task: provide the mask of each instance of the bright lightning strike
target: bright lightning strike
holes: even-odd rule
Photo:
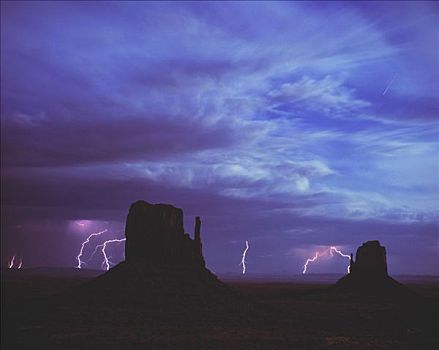
[[[308,258],[305,263],[303,267],[303,269],[302,274],[306,274],[307,268],[309,263],[313,262],[318,259],[319,255],[319,254],[320,253],[316,252],[314,257],[312,258]]]
[[[244,242],[246,243],[246,247],[244,251],[243,250],[242,259],[240,265],[242,265],[242,274],[245,274],[246,272],[246,255],[249,248],[249,245],[247,240]]]
[[[8,267],[9,269],[13,269],[15,264],[16,264],[16,260],[17,256],[18,255],[14,254],[10,261],[8,263]],[[21,269],[23,264],[22,258],[20,258],[20,260],[18,264],[19,265],[15,267],[18,269]]]
[[[350,263],[350,255],[345,254],[336,248],[337,247],[331,246],[330,248],[331,256],[333,255],[333,251],[334,251],[341,256],[348,259]],[[348,264],[347,268],[347,272],[350,273],[350,264]]]
[[[118,243],[126,241],[126,238],[122,238],[124,239],[113,239],[105,241],[104,243],[98,246],[98,247],[102,247],[101,251],[103,255],[104,259],[104,260],[102,264],[104,266],[107,272],[110,268],[110,264],[114,264],[108,259],[111,259],[107,256],[106,251],[107,244],[114,243]]]
[[[314,257],[312,258],[308,258],[304,264],[302,274],[306,274],[308,266],[309,263],[314,262],[319,258],[325,256],[329,254],[332,258],[334,256],[334,252],[343,257],[348,259],[350,262],[350,256],[346,254],[345,254],[334,246],[332,246],[321,253],[317,252],[316,252]],[[350,273],[350,264],[348,264],[347,268],[347,272]]]
[[[78,262],[77,268],[80,269],[82,268],[82,264],[85,264],[85,262],[81,261],[81,259],[85,245],[89,243],[91,238],[95,236],[98,236],[108,231],[107,229],[104,230],[99,232],[93,233],[87,237],[87,239],[82,243],[81,248],[77,257],[76,258]]]
[[[8,263],[8,268],[11,269],[13,268],[16,256],[16,254],[14,254],[10,261]]]

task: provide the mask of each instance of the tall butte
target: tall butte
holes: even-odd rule
[[[137,201],[131,205],[127,216],[125,233],[126,237],[125,254],[126,263],[143,264],[150,266],[194,266],[205,267],[205,262],[202,253],[201,232],[201,220],[197,216],[195,220],[195,226],[194,239],[190,238],[189,234],[184,232],[183,221],[183,211],[171,205],[161,204],[150,204],[144,201]]]
[[[237,299],[235,293],[206,268],[202,252],[201,233],[201,219],[196,217],[195,222],[194,239],[184,232],[183,221],[183,211],[171,205],[163,204],[153,204],[140,200],[131,205],[127,216],[125,233],[126,237],[125,254],[125,260],[102,275],[72,291],[69,296],[90,303],[102,302],[147,305],[149,310],[154,310],[161,312],[166,309],[171,310],[189,311],[212,309],[219,310],[234,304]]]
[[[342,292],[347,292],[352,295],[356,295],[364,297],[393,298],[412,296],[412,292],[407,288],[392,278],[388,275],[386,253],[385,247],[381,245],[379,241],[376,240],[363,243],[357,250],[355,261],[351,253],[350,269],[350,273],[336,282],[335,290]]]

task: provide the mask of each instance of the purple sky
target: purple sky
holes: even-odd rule
[[[123,237],[124,222],[130,202],[141,199],[154,203],[170,203],[184,210],[186,231],[192,233],[194,216],[201,215],[206,264],[215,272],[240,272],[239,262],[247,239],[250,244],[247,269],[248,273],[300,274],[304,260],[332,244],[349,253],[367,240],[379,239],[387,248],[389,271],[394,274],[439,274],[438,214],[439,192],[439,5],[432,2],[372,2],[368,3],[258,2],[171,2],[1,2],[1,57],[2,267],[15,252],[22,257],[25,266],[73,266],[82,241],[91,233],[108,227],[106,238]],[[309,272],[345,272],[346,261],[340,256],[311,266]],[[122,260],[122,247],[112,247],[112,261]],[[100,268],[99,255],[87,266]],[[100,242],[97,238],[88,248],[86,256]]]

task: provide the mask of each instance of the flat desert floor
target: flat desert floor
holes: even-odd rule
[[[92,305],[88,303],[52,303],[53,296],[64,290],[83,283],[97,275],[96,270],[48,269],[2,270],[2,349],[113,349],[337,349],[439,349],[438,321],[439,281],[438,277],[420,277],[400,276],[395,278],[416,292],[419,296],[416,302],[388,302],[364,301],[337,297],[324,293],[340,276],[325,275],[294,279],[290,281],[280,280],[225,278],[221,279],[241,294],[244,299],[248,299],[250,305],[247,311],[205,312],[201,314],[193,313],[191,305],[183,305],[179,309],[163,312],[159,309],[151,310],[126,303],[106,305]]]

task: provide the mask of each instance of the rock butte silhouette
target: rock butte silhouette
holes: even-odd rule
[[[387,268],[386,251],[385,247],[380,245],[379,241],[375,240],[362,243],[364,244],[357,249],[355,261],[351,253],[350,268],[350,273],[336,282],[335,290],[341,292],[347,292],[354,295],[366,297],[391,298],[396,298],[413,296],[413,293],[409,289],[392,278],[388,274]]]
[[[201,221],[199,217],[196,217],[195,222],[194,239],[192,240],[188,234],[184,232],[183,223],[183,211],[170,205],[162,204],[153,205],[143,201],[137,201],[131,205],[127,219],[125,233],[126,237],[125,252],[125,259],[127,263],[140,265],[153,266],[205,268],[205,262],[202,253],[201,232]]]
[[[240,297],[235,291],[223,283],[205,267],[205,263],[202,252],[201,233],[201,220],[197,216],[195,220],[194,240],[184,231],[183,222],[183,211],[171,205],[163,204],[151,204],[144,201],[137,201],[131,205],[127,216],[125,233],[126,237],[125,254],[125,260],[104,274],[80,286],[69,291],[68,295],[71,299],[86,301],[90,303],[135,304],[149,305],[150,309],[166,310],[173,313],[178,309],[188,310],[192,312],[205,306],[219,308],[227,304],[236,303]]]

